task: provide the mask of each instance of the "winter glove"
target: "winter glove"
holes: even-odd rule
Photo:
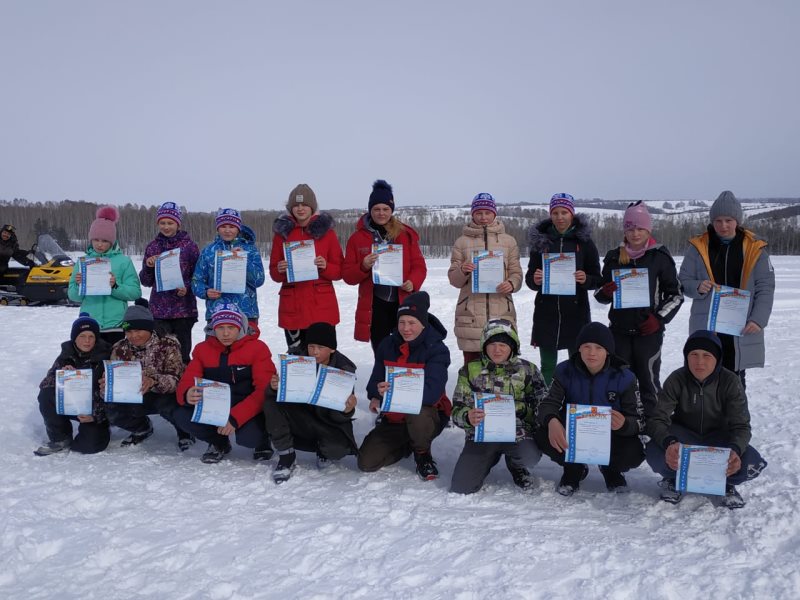
[[[609,281],[609,282],[603,285],[600,289],[601,293],[605,296],[609,298],[613,298],[614,292],[616,292],[618,288],[617,284],[613,281]]]
[[[658,318],[652,313],[648,315],[647,319],[640,323],[639,323],[637,327],[641,335],[644,336],[651,335],[657,332],[661,329],[661,324]]]

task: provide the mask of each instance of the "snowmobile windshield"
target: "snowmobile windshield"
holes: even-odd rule
[[[57,256],[68,258],[67,253],[63,250],[55,239],[50,234],[43,234],[39,236],[35,249],[35,253],[36,257],[42,264]]]

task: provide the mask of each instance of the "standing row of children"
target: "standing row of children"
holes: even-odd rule
[[[536,293],[532,342],[540,351],[542,372],[520,358],[512,294],[521,288],[522,274],[516,240],[505,232],[491,194],[478,194],[472,202],[472,218],[454,245],[448,277],[460,291],[455,313],[455,333],[465,361],[454,396],[454,422],[469,431],[467,442],[453,477],[453,491],[474,491],[503,454],[516,483],[527,488],[531,477],[524,464],[534,464],[542,450],[565,467],[558,491],[570,495],[585,475],[584,466],[563,463],[563,431],[550,430],[567,397],[577,394],[602,404],[610,402],[580,382],[586,369],[592,378],[609,367],[631,376],[606,377],[603,389],[627,407],[613,423],[631,441],[646,431],[637,406],[640,388],[645,415],[658,415],[660,358],[665,324],[673,318],[683,301],[683,293],[693,298],[691,331],[705,329],[712,282],[749,289],[753,294],[747,326],[741,337],[720,335],[706,349],[722,365],[738,375],[743,389],[746,368],[764,365],[763,331],[771,311],[774,275],[762,240],[741,227],[742,209],[732,192],[723,192],[712,206],[708,231],[692,240],[679,276],[669,251],[652,237],[652,220],[643,202],[635,203],[625,211],[622,244],[606,255],[602,272],[588,221],[575,213],[574,198],[564,193],[552,197],[549,217],[530,229],[530,259],[525,281]],[[444,390],[450,358],[430,359],[447,332],[427,310],[427,295],[417,293],[425,280],[426,268],[416,231],[396,218],[392,186],[381,180],[374,183],[366,214],[360,218],[343,256],[329,214],[319,213],[315,193],[303,183],[288,196],[287,213],[275,221],[269,272],[281,285],[278,318],[290,352],[324,352],[337,357],[334,326],[340,321],[333,280],[359,286],[354,338],[371,342],[377,360],[367,390],[375,413],[386,386],[382,372],[387,361],[411,364],[443,363],[426,370],[426,398],[418,419],[385,413],[361,446],[359,465],[364,471],[376,470],[414,452],[419,475],[427,480],[438,475],[429,444],[447,422],[450,405]],[[280,457],[275,480],[286,480],[294,467],[294,446],[286,447],[287,432],[313,420],[309,415],[291,415],[268,398],[277,385],[268,348],[258,340],[256,288],[264,283],[264,271],[253,234],[234,209],[221,209],[217,216],[217,239],[201,252],[182,229],[178,206],[166,202],[157,213],[159,236],[147,247],[139,277],[116,243],[116,209],[100,208],[90,230],[91,245],[86,254],[111,257],[111,297],[78,296],[79,273],[70,284],[70,297],[99,322],[97,336],[112,344],[135,330],[124,306],[141,295],[140,283],[153,286],[155,255],[180,246],[185,287],[171,292],[151,292],[152,327],[146,344],[170,332],[180,340],[181,363],[189,362],[191,330],[197,318],[195,297],[205,298],[209,338],[195,349],[193,360],[176,390],[180,406],[197,400],[198,389],[184,383],[186,376],[220,368],[220,357],[245,338],[265,346],[267,361],[250,372],[249,407],[232,411],[230,426],[204,436],[180,410],[168,415],[154,404],[141,410],[164,414],[176,427],[182,450],[197,436],[211,444],[203,460],[215,462],[231,449],[226,437],[235,431],[239,442],[244,422],[267,413],[266,423],[244,444],[255,449],[254,458],[271,458],[270,434]],[[520,396],[520,438],[512,450],[471,442],[469,432],[482,418],[471,404],[471,391],[499,386]],[[590,323],[589,290],[601,303],[610,303],[616,290],[611,270],[628,266],[648,269],[651,307],[639,309],[609,309],[610,329]],[[215,251],[234,248],[248,251],[247,289],[244,295],[222,294],[211,286]],[[550,252],[575,252],[575,296],[543,295],[542,254]],[[472,256],[475,250],[503,250],[505,279],[491,295],[471,292]],[[313,238],[319,279],[289,284],[282,242]],[[404,273],[401,287],[374,285],[370,272],[377,258],[372,244],[387,242],[402,244]],[[602,472],[610,490],[626,486],[622,472],[639,464],[640,460],[615,461]],[[335,454],[357,452],[351,426],[343,428]],[[124,443],[137,443],[153,433],[149,421],[139,420]],[[568,349],[571,358],[556,369],[558,349]],[[204,363],[200,346],[220,344]],[[512,359],[523,365],[522,369],[497,370]],[[317,448],[319,465],[331,459]],[[124,421],[108,416],[113,425]],[[427,356],[414,358],[415,349]]]

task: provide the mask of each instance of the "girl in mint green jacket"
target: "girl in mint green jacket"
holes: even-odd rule
[[[110,295],[97,295],[85,296],[80,294],[81,275],[79,268],[75,268],[70,279],[68,294],[70,300],[81,303],[81,312],[86,312],[100,324],[100,338],[112,344],[124,337],[121,325],[128,302],[141,298],[141,288],[137,272],[130,258],[123,254],[117,242],[116,223],[119,218],[119,211],[114,206],[105,206],[99,208],[89,230],[90,243],[85,256],[95,258],[107,258],[110,262],[110,276],[111,291]]]

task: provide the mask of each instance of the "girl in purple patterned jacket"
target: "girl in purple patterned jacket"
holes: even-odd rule
[[[156,321],[156,326],[160,332],[174,335],[180,343],[183,362],[188,365],[192,344],[192,329],[198,318],[196,298],[192,291],[191,280],[199,254],[199,248],[186,231],[180,230],[181,222],[181,210],[174,202],[165,202],[158,210],[156,216],[159,234],[146,248],[139,276],[142,284],[151,288],[150,301],[150,309]],[[156,291],[155,273],[156,257],[162,253],[174,249],[180,249],[180,266],[184,286],[177,289],[160,292]]]

